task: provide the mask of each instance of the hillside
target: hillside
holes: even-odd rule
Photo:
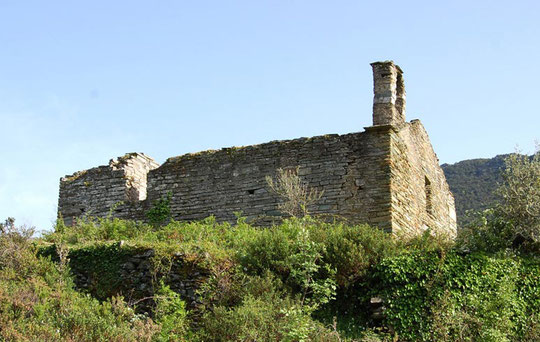
[[[96,219],[80,220],[72,227],[58,223],[54,231],[38,239],[31,239],[32,232],[15,226],[12,218],[0,225],[0,341],[97,341],[109,342],[140,341],[219,342],[280,341],[301,342],[480,341],[537,342],[540,335],[540,325],[534,313],[540,312],[540,263],[535,250],[529,255],[523,253],[508,257],[496,252],[509,245],[484,244],[485,239],[450,241],[427,234],[411,239],[399,239],[367,225],[352,226],[337,222],[327,223],[306,217],[288,219],[269,230],[248,225],[243,217],[234,225],[220,224],[213,218],[191,223],[172,221],[162,226],[152,226],[138,222],[115,219]]]
[[[499,155],[493,158],[464,160],[454,164],[443,164],[441,166],[446,176],[450,189],[454,195],[458,220],[459,225],[469,222],[466,216],[466,210],[483,210],[493,205],[498,200],[494,192],[502,181],[501,175],[501,171],[504,167],[504,160],[509,155],[505,155]]]

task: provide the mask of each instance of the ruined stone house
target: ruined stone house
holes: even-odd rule
[[[278,168],[297,168],[302,181],[311,187],[323,191],[323,197],[310,208],[312,215],[339,216],[356,223],[368,223],[391,232],[418,232],[428,228],[456,233],[456,221],[454,200],[424,127],[419,120],[405,121],[405,91],[402,70],[391,61],[372,63],[374,82],[373,125],[361,132],[342,135],[335,134],[266,143],[252,146],[226,148],[195,153],[169,158],[161,165],[142,153],[131,153],[110,161],[108,165],[78,172],[60,179],[58,212],[67,224],[73,224],[76,218],[87,215],[102,217],[108,216],[144,220],[146,212],[156,200],[171,194],[170,209],[175,220],[200,220],[213,214],[218,221],[236,221],[235,212],[240,212],[250,220],[278,217],[282,215],[278,207],[280,199],[269,188],[265,179],[266,175],[275,176]]]

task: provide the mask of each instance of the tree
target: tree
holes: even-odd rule
[[[537,145],[537,153],[531,157],[519,154],[512,154],[506,160],[506,168],[503,173],[503,178],[504,182],[498,190],[498,194],[502,197],[502,202],[498,208],[501,216],[507,220],[512,226],[516,237],[519,236],[537,243],[540,242],[540,150]]]
[[[457,242],[462,249],[470,251],[476,251],[495,252],[508,249],[514,249],[529,253],[536,253],[540,251],[540,151],[537,146],[537,153],[531,157],[517,153],[508,156],[505,160],[506,166],[502,173],[503,182],[496,191],[500,199],[498,204],[492,208],[476,213],[470,224],[459,230]]]
[[[279,204],[279,209],[284,212],[294,217],[306,216],[308,213],[308,206],[313,204],[320,200],[324,192],[312,188],[303,182],[298,175],[299,167],[292,169],[278,169],[276,180],[269,176],[266,177],[267,183],[271,190],[282,198],[283,202]]]

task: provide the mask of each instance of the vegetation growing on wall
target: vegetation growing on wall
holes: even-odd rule
[[[270,189],[283,200],[278,206],[281,211],[291,216],[298,217],[307,215],[309,211],[309,207],[319,201],[323,195],[324,192],[319,191],[310,187],[304,182],[303,182],[298,174],[299,172],[299,167],[292,169],[278,169],[275,181],[271,176],[266,176],[266,181]]]
[[[172,196],[172,192],[168,191],[167,195],[153,202],[152,208],[147,211],[146,216],[150,224],[155,226],[163,223],[170,219],[171,215],[170,204]]]

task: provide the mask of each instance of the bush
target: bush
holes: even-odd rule
[[[456,241],[456,245],[457,249],[467,252],[480,252],[495,253],[512,249],[515,236],[514,230],[509,222],[501,215],[497,208],[489,209],[474,214],[474,218],[469,225],[459,230]]]
[[[172,197],[172,193],[170,190],[165,196],[153,202],[152,208],[147,211],[146,215],[151,225],[158,226],[164,223],[169,220],[170,220],[171,216],[170,204]]]
[[[155,297],[156,306],[154,310],[154,317],[157,323],[161,325],[161,329],[158,340],[163,341],[184,341],[188,334],[189,327],[187,319],[187,312],[185,306],[185,302],[181,299],[179,294],[174,292],[166,285],[161,282],[160,287],[156,292]]]
[[[35,246],[29,238],[28,229],[18,229],[11,220],[10,225],[4,225],[0,237],[0,251],[10,251],[11,257],[6,254],[0,259],[0,334],[1,340],[18,341],[49,341],[53,340],[80,341],[150,341],[159,330],[159,326],[147,318],[137,315],[123,302],[122,298],[111,298],[102,303],[88,296],[75,291],[68,269],[60,267],[49,259],[37,257]]]
[[[88,219],[73,227],[66,227],[59,223],[55,232],[46,236],[46,241],[56,243],[40,250],[42,255],[62,255],[67,264],[53,264],[46,258],[36,258],[34,243],[16,234],[3,234],[14,238],[2,249],[8,251],[0,261],[3,278],[14,277],[21,283],[3,282],[1,303],[14,301],[4,310],[16,312],[18,316],[9,316],[0,327],[14,336],[25,329],[36,330],[36,337],[47,336],[35,324],[36,320],[24,321],[23,317],[40,312],[49,329],[69,326],[80,332],[76,337],[82,340],[96,338],[98,331],[114,341],[127,328],[126,340],[245,341],[390,341],[398,338],[402,341],[536,341],[539,333],[540,291],[540,262],[536,257],[499,251],[513,245],[503,239],[504,234],[512,235],[511,225],[503,217],[493,215],[484,220],[485,229],[476,230],[468,240],[470,248],[454,248],[448,240],[433,235],[429,232],[405,241],[365,225],[350,226],[342,223],[325,223],[308,217],[286,219],[278,226],[263,228],[251,227],[240,217],[236,225],[219,224],[211,217],[199,222],[171,222],[164,226],[151,226],[128,221],[108,219]],[[120,271],[126,257],[151,249],[155,252],[149,261],[155,273],[151,274],[155,292],[149,295],[157,304],[150,314],[153,320],[137,314],[119,298],[111,296],[118,293]],[[198,306],[187,309],[180,297],[158,281],[167,279],[173,261],[179,258],[205,278],[198,278]],[[72,290],[69,268],[94,273],[93,293],[104,302],[99,302]],[[383,296],[386,309],[382,328],[374,325],[368,299]],[[43,310],[32,304],[41,297],[49,298]],[[53,317],[60,307],[68,308],[64,318]],[[7,233],[15,225],[6,223],[2,227]],[[48,285],[36,292],[35,286],[43,283]],[[127,240],[122,244],[114,241],[114,237]],[[16,278],[18,272],[31,280]],[[129,296],[136,297],[136,288]]]
[[[386,324],[394,329],[401,338],[407,341],[521,341],[532,328],[533,322],[530,318],[540,307],[538,286],[540,282],[538,263],[516,258],[489,256],[481,254],[460,255],[454,252],[443,254],[433,252],[428,254],[415,252],[384,260],[378,267],[377,278],[383,286],[381,290],[385,299],[386,313]]]
[[[124,220],[116,218],[104,218],[86,217],[78,220],[76,226],[66,226],[62,219],[58,219],[53,232],[44,234],[44,241],[55,243],[62,242],[70,245],[83,244],[98,241],[102,242],[107,241],[132,240],[145,236],[149,236],[153,233],[153,228],[146,224],[140,222],[129,220]]]
[[[310,224],[311,237],[314,241],[325,246],[323,253],[323,261],[336,269],[336,282],[342,288],[346,288],[365,279],[371,269],[383,259],[398,254],[405,248],[405,244],[379,229],[366,225],[358,225],[352,226],[341,223],[332,223],[332,224],[315,221]]]
[[[302,181],[299,175],[299,166],[295,169],[278,169],[275,181],[271,176],[266,176],[266,181],[270,189],[283,200],[277,205],[281,211],[293,217],[307,216],[309,212],[309,207],[317,202],[321,199],[323,192],[313,188],[309,187],[306,183]]]
[[[305,310],[300,300],[291,298],[281,288],[281,282],[268,272],[262,277],[256,276],[248,278],[241,296],[241,302],[233,306],[218,306],[204,316],[201,323],[203,328],[198,332],[198,338],[202,341],[332,341],[340,341],[338,334],[325,328],[319,323],[313,320]]]
[[[384,258],[395,255],[405,248],[405,244],[395,241],[392,236],[378,229],[366,225],[348,226],[341,223],[328,223],[317,221],[308,217],[301,219],[294,219],[285,220],[281,225],[257,232],[252,239],[246,240],[240,251],[239,257],[240,263],[250,271],[260,274],[265,270],[270,270],[279,276],[287,283],[300,285],[291,278],[291,271],[298,266],[294,264],[294,257],[301,249],[301,241],[310,240],[319,255],[317,259],[318,269],[322,277],[328,277],[327,268],[334,270],[332,276],[340,287],[347,287],[365,276],[370,268]]]

